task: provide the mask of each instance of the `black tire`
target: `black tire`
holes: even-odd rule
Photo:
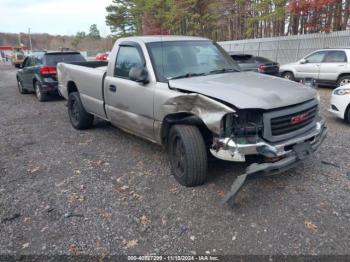
[[[43,102],[48,100],[48,96],[47,94],[42,92],[41,86],[39,82],[37,80],[34,84],[35,96],[36,94],[37,99],[41,102]]]
[[[168,153],[172,171],[172,173],[177,181],[182,185],[190,187],[201,185],[207,180],[207,150],[201,133],[196,126],[186,125],[175,125],[170,128],[168,143]]]
[[[288,80],[295,81],[295,78],[293,73],[291,72],[285,72],[283,73],[282,74],[282,78],[284,78]]]
[[[350,84],[350,75],[347,75],[340,77],[337,82],[337,87],[344,86],[342,85]]]
[[[94,116],[90,114],[85,110],[81,101],[80,96],[78,92],[73,92],[69,94],[68,101],[68,112],[71,124],[76,129],[81,130],[90,128],[93,124]]]
[[[17,79],[17,83],[19,92],[22,94],[27,94],[28,92],[23,86],[22,82],[18,77]]]
[[[345,113],[344,120],[348,123],[350,124],[350,105],[349,105],[346,110]]]

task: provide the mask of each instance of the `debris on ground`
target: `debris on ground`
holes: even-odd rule
[[[74,244],[70,244],[68,250],[71,255],[77,255],[78,253],[78,249],[76,245]]]
[[[129,240],[126,245],[126,248],[132,248],[138,245],[138,240],[136,239],[132,239],[134,240]]]
[[[64,217],[67,218],[76,217],[80,217],[81,218],[85,216],[82,214],[78,214],[70,212],[66,213],[65,213]]]
[[[306,220],[305,219],[304,225],[305,223],[305,226],[310,232],[314,234],[315,233],[317,233],[318,229],[317,225],[316,225],[310,221]]]
[[[325,165],[334,166],[332,167],[340,168],[340,166],[338,164],[330,162],[323,160],[320,162]]]
[[[27,169],[27,173],[28,172],[31,174],[33,174],[40,170],[40,167],[38,166],[29,166],[31,167]]]
[[[12,215],[12,216],[4,218],[3,220],[2,218],[2,223],[9,222],[14,220],[20,217],[22,215],[18,213],[16,213]]]
[[[143,215],[140,220],[141,224],[145,225],[151,223],[151,221],[144,215]]]

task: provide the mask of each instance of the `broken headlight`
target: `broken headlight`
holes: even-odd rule
[[[224,118],[222,124],[222,131],[223,129],[222,135],[225,137],[230,137],[232,136],[237,137],[258,136],[262,135],[263,129],[263,115],[262,111],[258,110],[239,110],[235,113],[231,114],[227,114]]]

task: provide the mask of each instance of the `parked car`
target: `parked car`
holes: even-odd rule
[[[16,76],[18,85],[19,92],[23,94],[34,91],[39,101],[45,101],[50,93],[57,93],[58,87],[56,72],[56,67],[58,62],[79,62],[86,61],[84,57],[78,52],[38,52],[26,57],[23,63],[18,71]]]
[[[337,88],[333,91],[331,99],[331,106],[329,110],[331,113],[340,118],[343,119],[349,123],[350,123],[350,84],[349,84]]]
[[[321,49],[323,50],[318,50],[308,55],[302,59],[294,63],[287,64],[280,67],[280,72],[281,76],[287,79],[299,81],[305,78],[314,78],[318,84],[323,84],[328,85],[335,86],[339,87],[350,83],[350,49]]]
[[[105,53],[98,53],[95,58],[96,60],[100,60],[105,61],[108,59],[109,53],[107,52]]]
[[[253,71],[271,75],[279,75],[279,64],[266,58],[258,56],[254,56],[249,54],[244,54],[230,53],[230,56],[239,64],[240,68],[244,71]]]
[[[93,62],[80,63],[79,65],[59,63],[57,67],[60,93],[68,100],[68,113],[72,126],[77,129],[86,129],[92,126],[94,117],[100,117],[133,134],[167,147],[173,176],[183,186],[195,186],[203,184],[207,178],[207,152],[219,159],[238,162],[244,162],[249,155],[260,156],[263,161],[249,166],[245,174],[237,178],[232,190],[223,201],[231,201],[249,175],[286,170],[315,151],[324,140],[327,130],[323,120],[318,114],[319,104],[316,91],[301,84],[279,78],[273,78],[252,72],[241,72],[238,65],[220,46],[206,38],[172,36],[134,37],[118,39],[111,53],[107,68]]]

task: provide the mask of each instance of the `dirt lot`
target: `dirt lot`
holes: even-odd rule
[[[330,88],[321,88],[322,112],[329,126],[329,136],[315,156],[294,170],[277,176],[249,181],[238,197],[236,207],[222,206],[218,203],[237,175],[243,172],[246,165],[215,161],[210,163],[210,180],[203,186],[195,188],[180,187],[171,175],[165,150],[159,147],[128,134],[102,121],[97,121],[93,129],[81,132],[74,130],[70,125],[64,100],[55,99],[40,104],[33,95],[20,95],[16,87],[15,70],[9,66],[0,66],[0,254],[123,254],[258,254],[350,254],[350,164],[349,160],[350,126],[332,116],[326,111],[331,93]],[[323,164],[322,160],[333,164]]]

